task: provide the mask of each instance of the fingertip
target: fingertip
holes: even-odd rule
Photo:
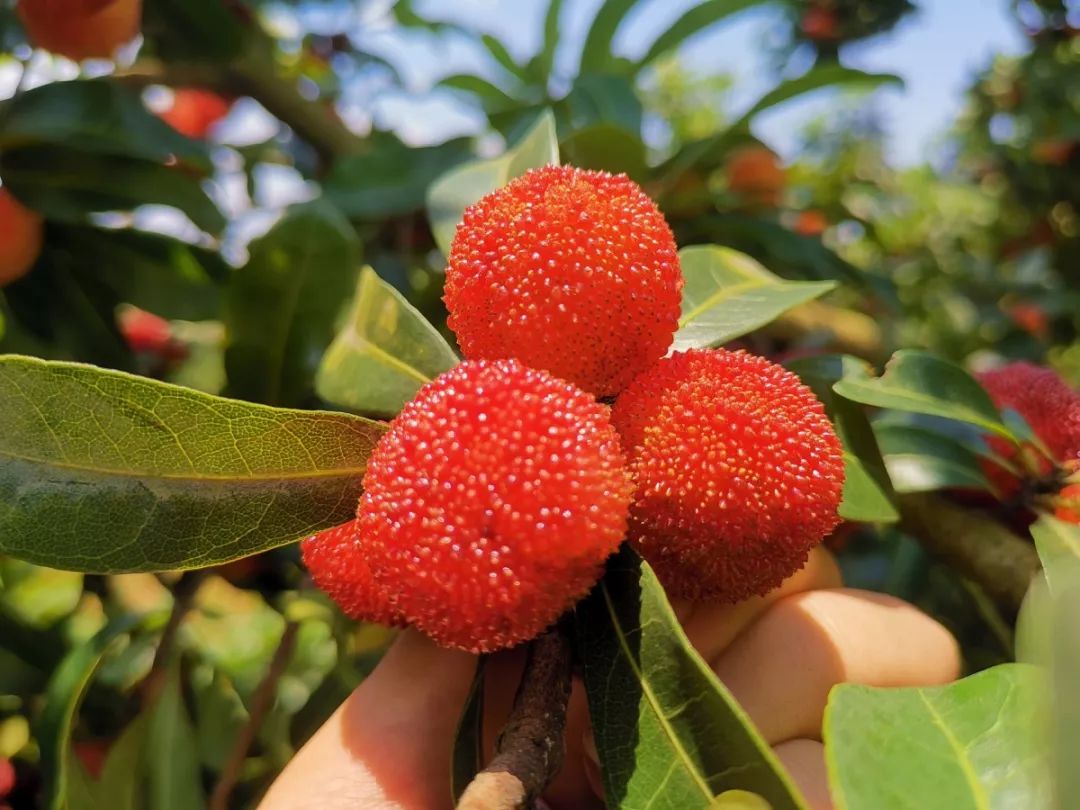
[[[774,752],[801,793],[809,810],[832,810],[833,806],[829,790],[827,769],[823,744],[815,740],[803,739],[794,739],[774,747]]]

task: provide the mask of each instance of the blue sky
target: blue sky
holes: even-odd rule
[[[890,157],[900,164],[917,163],[931,155],[935,138],[946,129],[961,108],[963,90],[996,52],[1017,53],[1025,47],[1025,39],[1009,12],[1009,0],[919,0],[920,10],[886,36],[847,49],[842,57],[848,65],[874,71],[899,73],[905,80],[905,88],[880,90],[874,101],[886,124]],[[439,77],[466,70],[495,75],[485,56],[454,35],[405,34],[371,25],[372,16],[362,28],[364,40],[399,66],[411,91],[407,93],[377,92],[357,104],[373,111],[377,124],[399,127],[410,141],[421,143],[475,130],[483,118],[464,107],[450,92],[426,92]],[[681,53],[687,67],[699,72],[726,72],[736,77],[735,105],[743,104],[771,86],[776,79],[764,45],[776,28],[777,12],[754,10],[721,24],[689,41]],[[479,31],[496,34],[516,57],[526,58],[538,49],[547,0],[418,0],[415,7],[427,17],[454,21]],[[693,0],[644,0],[619,32],[615,48],[626,54],[640,53],[656,34],[693,4]],[[797,147],[799,125],[834,104],[827,94],[791,104],[759,120],[758,134],[782,153],[790,154]],[[562,20],[563,38],[556,67],[572,76],[579,46],[601,0],[565,0]]]

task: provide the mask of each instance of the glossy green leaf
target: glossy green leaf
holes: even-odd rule
[[[382,424],[342,414],[283,410],[233,401],[130,375],[87,366],[8,355],[0,360],[0,553],[57,568],[97,572],[173,570],[214,565],[288,543],[314,531],[347,520],[354,511],[368,455],[385,428]]]
[[[251,244],[249,262],[233,274],[227,294],[225,311],[227,394],[248,400],[277,405],[299,405],[307,402],[314,389],[314,375],[319,359],[333,336],[334,320],[354,288],[360,251],[359,242],[351,226],[332,205],[319,201],[294,207],[269,233]]]
[[[353,220],[378,220],[423,209],[428,186],[450,168],[468,159],[472,153],[469,139],[456,139],[431,147],[409,147],[393,135],[380,133],[369,139],[369,151],[346,157],[335,164],[331,173],[322,184],[325,197]]]
[[[74,148],[84,153],[144,160],[160,164],[173,157],[205,170],[211,169],[206,145],[183,136],[147,109],[136,91],[106,79],[94,79],[48,83],[21,93],[6,106],[0,119],[0,151],[47,144]]]
[[[465,209],[487,194],[530,169],[559,163],[558,141],[556,136],[554,118],[550,111],[544,111],[532,126],[516,144],[497,158],[472,162],[452,170],[443,176],[430,187],[427,198],[428,211],[436,241],[444,254],[448,254],[455,230],[462,219]]]
[[[148,806],[158,810],[199,810],[205,806],[202,787],[198,749],[195,732],[182,697],[178,665],[173,664],[164,686],[152,711],[147,734],[147,757],[146,762],[148,797]]]
[[[626,547],[609,562],[606,575],[576,611],[579,654],[608,806],[618,807],[712,808],[715,796],[729,790],[751,791],[765,797],[775,810],[804,807],[770,749],[724,686],[690,645],[650,567]]]
[[[864,367],[853,367],[850,373],[833,386],[836,393],[852,401],[883,408],[908,411],[953,419],[969,423],[1011,439],[1011,434],[989,396],[976,380],[960,366],[926,352],[915,350],[900,350],[889,360],[881,377],[872,377]]]
[[[518,102],[505,91],[493,83],[481,77],[471,74],[457,74],[443,78],[438,82],[438,86],[466,92],[478,97],[486,111],[490,113],[509,110],[518,106]]]
[[[757,5],[762,5],[766,0],[705,0],[692,6],[667,29],[656,38],[645,55],[636,63],[636,70],[640,71],[662,56],[679,47],[684,41],[723,19]]]
[[[324,355],[316,377],[316,389],[320,397],[334,405],[365,413],[394,416],[416,393],[420,386],[459,363],[456,354],[439,332],[393,287],[380,279],[373,269],[365,268],[361,274],[350,317]]]
[[[1052,593],[1063,591],[1068,581],[1080,582],[1080,525],[1064,521],[1048,514],[1042,514],[1030,528],[1050,588]]]
[[[889,475],[897,491],[902,493],[931,491],[951,487],[986,490],[990,486],[980,465],[978,456],[963,445],[931,431],[914,426],[885,423],[875,426],[875,435],[881,449]]]
[[[66,810],[69,790],[68,779],[69,751],[72,731],[80,704],[90,682],[110,647],[122,636],[134,629],[141,618],[128,614],[113,621],[84,644],[76,647],[67,655],[53,673],[46,688],[44,705],[35,736],[41,751],[41,766],[46,792],[45,806],[52,810]]]
[[[527,82],[528,77],[523,68],[516,62],[503,43],[497,38],[489,34],[483,34],[480,39],[483,45],[496,63],[508,73],[520,81]]]
[[[800,77],[783,82],[763,96],[745,112],[736,126],[743,122],[748,122],[752,117],[765,110],[821,89],[835,87],[856,88],[870,90],[886,85],[903,86],[903,81],[899,76],[892,74],[876,74],[850,68],[834,63],[815,67]]]
[[[1000,665],[945,686],[885,689],[842,683],[831,691],[824,722],[827,764],[834,801],[838,810],[925,810],[932,807],[953,810],[988,810],[1011,807],[1027,810],[1051,810],[1050,792],[1043,732],[1040,722],[1039,695],[1044,686],[1044,675],[1036,668],[1019,664]]]
[[[129,211],[144,205],[156,204],[174,207],[186,214],[197,227],[213,235],[224,229],[225,219],[201,186],[198,179],[179,167],[119,156],[80,152],[76,146],[45,145],[5,150],[0,158],[5,183],[19,199],[48,218],[71,222],[84,222],[92,212]]]
[[[618,28],[639,0],[604,0],[590,26],[582,49],[580,61],[580,73],[598,73],[609,69],[613,61],[612,44]]]
[[[845,481],[839,515],[845,519],[860,522],[890,523],[899,520],[899,515],[893,502],[893,489],[872,428],[863,409],[835,394],[832,388],[835,382],[865,365],[860,359],[849,356],[828,355],[798,359],[788,363],[787,367],[798,375],[822,402],[836,429],[844,449]]]
[[[464,791],[483,767],[483,726],[484,704],[484,659],[480,658],[477,669],[455,736],[451,768],[451,789],[455,802],[459,800]]]
[[[748,333],[770,322],[787,310],[821,296],[835,287],[832,282],[789,282],[775,276],[750,257],[724,247],[712,245],[683,248],[679,255],[685,281],[682,302],[682,313],[674,340],[675,350],[716,346]]]

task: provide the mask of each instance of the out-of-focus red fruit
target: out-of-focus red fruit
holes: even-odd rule
[[[179,132],[191,138],[202,139],[206,137],[213,125],[226,116],[231,108],[231,102],[216,93],[200,89],[190,88],[182,88],[175,91],[172,107],[160,114],[161,118]]]
[[[20,204],[9,191],[0,187],[0,287],[12,283],[25,275],[33,266],[40,254],[43,243],[44,224],[41,216]]]
[[[802,235],[809,236],[818,236],[825,232],[829,224],[827,219],[823,213],[817,210],[810,209],[799,212],[792,230]]]
[[[761,145],[750,145],[733,151],[726,161],[725,168],[728,188],[753,204],[776,207],[779,203],[786,184],[786,173],[775,153]]]
[[[1040,139],[1033,143],[1031,151],[1032,161],[1049,166],[1063,166],[1067,164],[1076,146],[1076,142],[1068,139]]]
[[[636,544],[673,596],[732,602],[771,590],[806,563],[809,551],[837,526],[844,474],[841,444],[820,400],[791,372],[755,355],[718,349],[674,353],[638,377],[616,401],[612,419],[623,440],[637,488],[630,512],[629,539]]]
[[[135,307],[127,307],[119,315],[119,330],[131,352],[153,355],[165,360],[174,360],[183,359],[187,353],[185,346],[173,338],[171,325],[168,321],[154,314]]]
[[[1021,466],[1029,476],[1042,477],[1050,474],[1056,464],[1065,467],[1080,463],[1080,392],[1075,391],[1054,371],[1025,362],[1016,362],[976,375],[999,409],[1010,409],[1021,415],[1051,455],[1053,460],[1043,458],[1031,447],[1019,449],[1005,439],[997,436],[987,436],[986,440],[994,453]],[[1009,498],[1019,490],[1020,480],[991,461],[983,464],[985,473],[1001,494]]]
[[[10,760],[6,758],[0,757],[0,800],[9,795],[15,787],[17,775],[14,766]]]
[[[108,741],[99,739],[78,741],[73,743],[73,752],[89,775],[95,780],[100,778],[106,760],[108,755],[110,746]]]
[[[667,352],[680,317],[682,279],[674,237],[662,214],[638,185],[626,177],[562,166],[550,166],[528,172],[469,207],[455,234],[448,261],[444,298],[449,312],[448,322],[468,359],[499,359],[512,357],[533,368],[544,370],[598,395],[615,395],[638,373]]]
[[[1005,314],[1022,330],[1039,339],[1047,339],[1049,332],[1049,322],[1045,310],[1037,303],[1023,301],[1008,306]]]
[[[1080,525],[1080,483],[1065,486],[1058,494],[1058,505],[1055,511],[1055,516],[1062,520]]]
[[[800,27],[804,35],[809,39],[815,41],[831,41],[838,38],[839,30],[838,20],[835,12],[830,9],[815,5],[807,9],[802,16]]]
[[[16,9],[32,45],[77,61],[92,58],[111,58],[119,47],[134,39],[140,28],[142,0],[19,0]]]

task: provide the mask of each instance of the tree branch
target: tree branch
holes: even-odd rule
[[[960,507],[932,494],[913,493],[900,496],[901,528],[919,540],[928,551],[980,586],[1010,620],[1015,618],[1033,577],[1042,567],[1033,544],[1018,536],[1003,525],[983,514]]]
[[[209,803],[209,810],[227,810],[231,793],[239,779],[250,748],[274,699],[278,682],[290,662],[295,647],[299,624],[295,622],[288,622],[266,672],[251,699],[248,721],[239,732],[212,793]]]
[[[555,628],[532,642],[512,712],[497,742],[495,755],[487,767],[477,775],[461,797],[457,810],[522,810],[529,809],[561,767],[564,751],[564,736],[567,706],[571,688],[572,656],[570,641],[560,628]]]
[[[194,598],[204,578],[204,572],[199,570],[185,571],[172,587],[173,605],[154,656],[150,671],[140,685],[139,690],[143,706],[151,706],[159,695],[167,679],[169,662],[172,656],[180,626],[194,604]]]

